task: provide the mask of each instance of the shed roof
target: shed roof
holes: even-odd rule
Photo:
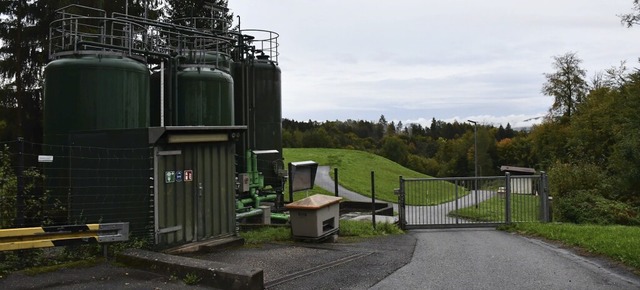
[[[315,194],[306,198],[285,205],[286,208],[291,209],[318,209],[341,201],[343,197],[337,197],[319,194]]]
[[[532,168],[521,167],[511,166],[501,166],[500,170],[504,172],[512,172],[524,174],[530,174],[532,175],[536,173],[536,170]]]

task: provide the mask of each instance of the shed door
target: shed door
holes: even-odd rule
[[[191,242],[213,237],[233,234],[235,230],[234,190],[234,148],[226,142],[218,143],[170,144],[156,148],[155,161],[156,190],[155,203],[155,220],[156,244],[168,245]]]

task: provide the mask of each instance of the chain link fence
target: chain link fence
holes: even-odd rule
[[[129,222],[131,236],[151,240],[153,235],[153,156],[151,147],[135,148],[107,148],[99,147],[46,145],[20,139],[12,141],[0,141],[0,228],[9,228],[72,224],[122,222]]]

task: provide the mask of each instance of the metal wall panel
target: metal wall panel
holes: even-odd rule
[[[160,245],[168,245],[196,241],[209,238],[235,234],[234,188],[235,180],[235,166],[234,162],[235,146],[232,142],[221,142],[219,143],[195,143],[159,145],[156,149],[155,155],[156,161],[156,211],[155,215],[156,225],[156,243]]]

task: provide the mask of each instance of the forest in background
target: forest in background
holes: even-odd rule
[[[437,177],[474,176],[474,156],[475,140],[473,124],[456,122],[450,123],[433,119],[429,128],[415,123],[405,125],[400,122],[387,122],[383,114],[378,122],[358,120],[316,122],[310,120],[305,122],[283,119],[283,146],[289,148],[338,148],[362,150],[380,155],[416,171]],[[506,127],[478,124],[477,131],[478,165],[478,175],[497,175],[501,165],[533,167],[535,163],[526,147],[515,148],[515,144],[525,142],[528,134],[526,130],[514,130],[508,123]]]

